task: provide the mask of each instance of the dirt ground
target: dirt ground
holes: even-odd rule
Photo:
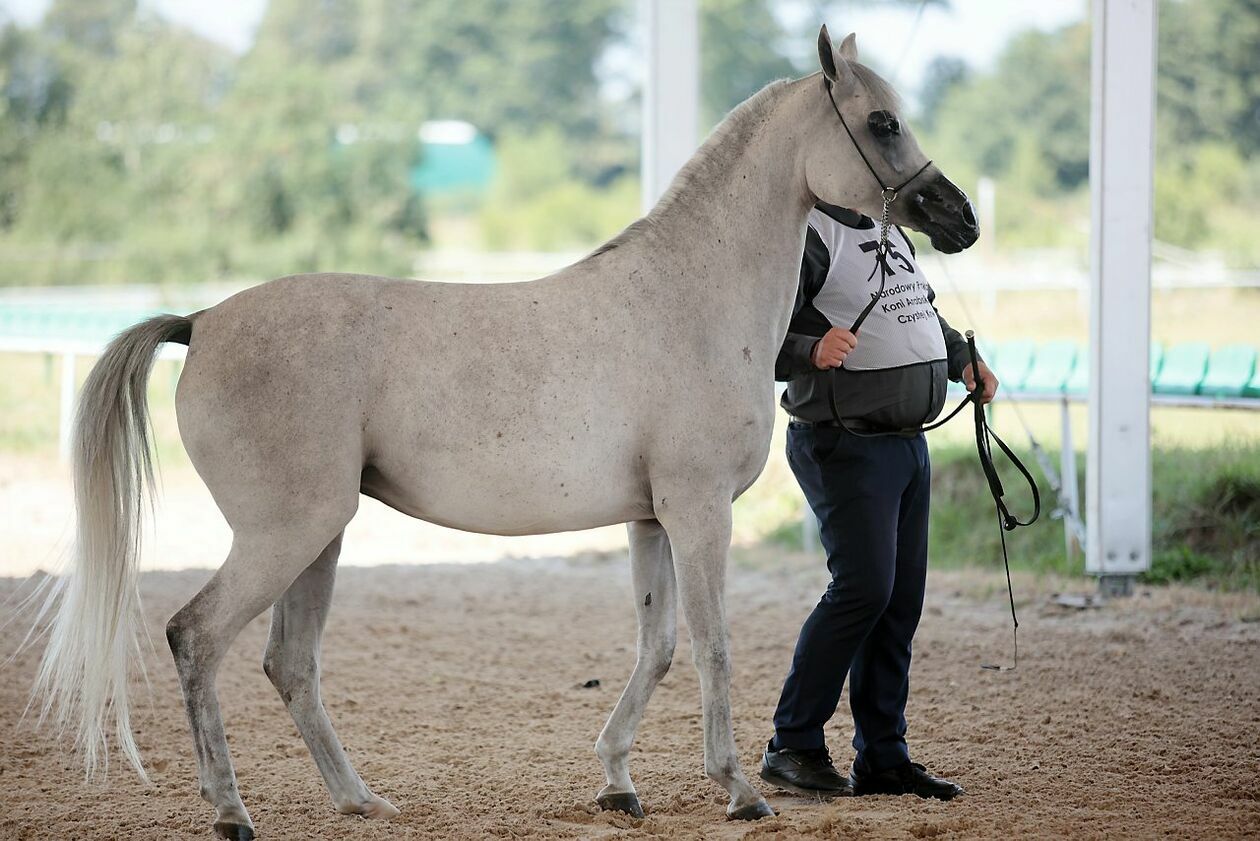
[[[591,746],[633,665],[634,620],[626,558],[616,552],[577,559],[342,569],[324,648],[324,698],[349,754],[369,785],[403,809],[396,820],[379,824],[335,813],[305,747],[260,666],[268,619],[261,616],[242,633],[218,681],[242,794],[262,839],[335,838],[911,838],[1234,838],[1260,835],[1260,609],[1255,598],[1158,587],[1096,610],[1074,611],[1051,603],[1053,583],[1016,579],[1023,603],[1020,665],[1013,674],[982,671],[978,664],[1010,656],[1003,580],[974,573],[933,574],[915,653],[908,733],[914,757],[966,786],[968,795],[949,804],[883,796],[818,803],[765,790],[779,815],[752,825],[724,821],[725,795],[703,776],[698,686],[684,631],[675,663],[647,709],[631,767],[648,815],[641,821],[599,811],[592,800],[603,779]],[[205,581],[208,570],[145,573],[142,587],[155,650],[147,656],[152,695],[138,684],[137,731],[154,784],[146,788],[116,759],[108,783],[87,785],[65,746],[19,722],[37,659],[30,651],[4,666],[0,687],[0,832],[13,839],[208,838],[213,812],[200,798],[177,682],[161,633],[165,620]],[[728,600],[733,637],[735,730],[746,773],[754,774],[796,634],[824,581],[820,570],[798,560],[732,566]],[[848,763],[850,724],[842,709],[828,731],[834,756]],[[12,622],[0,632],[0,651],[12,652],[22,627]],[[0,599],[18,589],[20,579],[0,579]]]

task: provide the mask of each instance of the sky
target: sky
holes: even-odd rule
[[[918,7],[886,7],[862,10],[859,2],[841,18],[826,21],[833,40],[838,41],[850,32],[856,32],[860,58],[877,57],[881,73],[903,93],[912,96],[921,84],[924,70],[938,56],[960,57],[979,69],[989,67],[1012,35],[1029,28],[1052,29],[1084,19],[1088,10],[1087,0],[952,0],[948,10],[929,5],[920,12]],[[797,24],[811,23],[797,20]]]
[[[879,67],[897,69],[889,74],[890,80],[912,98],[922,80],[923,72],[933,58],[944,55],[962,58],[981,68],[992,62],[1012,33],[1031,27],[1052,29],[1084,18],[1089,0],[952,0],[948,11],[935,6],[925,7],[920,16],[916,7],[906,7],[859,10],[857,2],[842,20],[827,21],[834,38],[838,39],[851,30],[858,33],[859,53],[877,56]],[[267,0],[142,0],[142,5],[240,53],[248,49]],[[52,0],[0,0],[0,10],[25,26],[37,22]],[[790,18],[792,8],[801,8],[802,4],[784,4],[781,14]],[[787,21],[804,25],[809,21]]]

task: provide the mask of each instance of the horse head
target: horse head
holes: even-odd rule
[[[890,85],[858,60],[855,34],[849,34],[837,48],[833,44],[825,26],[821,27],[818,42],[822,79],[815,113],[819,118],[811,121],[815,136],[805,144],[805,171],[807,186],[815,198],[880,218],[887,196],[890,221],[927,234],[936,250],[953,254],[972,245],[980,235],[976,213],[966,194],[952,182],[923,153],[900,112],[900,99]]]

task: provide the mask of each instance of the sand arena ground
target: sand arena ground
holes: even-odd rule
[[[261,838],[794,838],[1154,838],[1230,838],[1260,835],[1260,606],[1254,596],[1223,596],[1182,588],[1147,588],[1131,599],[1084,613],[1056,607],[1049,597],[1055,583],[1016,579],[1023,603],[1020,666],[1014,674],[981,671],[980,662],[1008,657],[1009,632],[1002,578],[978,573],[933,574],[916,651],[908,719],[914,757],[966,786],[969,795],[949,804],[886,796],[816,803],[766,790],[779,816],[750,825],[723,821],[724,795],[702,772],[699,692],[683,625],[676,662],[649,706],[631,762],[648,817],[643,822],[599,811],[592,800],[603,779],[591,746],[633,665],[634,619],[626,559],[617,552],[568,560],[342,569],[324,648],[324,700],[356,766],[371,786],[403,810],[394,822],[374,823],[335,814],[304,744],[259,665],[268,624],[265,614],[246,628],[223,666],[219,687],[241,790]],[[45,733],[16,728],[37,660],[29,651],[5,666],[0,687],[0,830],[13,839],[208,838],[213,811],[198,798],[192,751],[174,669],[160,633],[165,621],[209,576],[206,570],[146,573],[141,584],[155,649],[147,656],[152,695],[138,685],[136,725],[154,785],[146,787],[116,761],[107,785],[85,785],[71,756]],[[735,728],[744,768],[753,775],[797,630],[824,582],[822,570],[798,558],[733,565],[727,596],[733,636]],[[848,762],[849,722],[843,708],[828,733],[837,760]],[[4,652],[12,651],[22,628],[13,623],[0,632]],[[20,579],[0,579],[0,597],[14,591]]]

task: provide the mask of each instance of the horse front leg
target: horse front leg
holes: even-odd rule
[[[673,550],[678,588],[692,643],[693,657],[699,676],[702,695],[706,774],[732,795],[727,810],[727,818],[749,820],[774,815],[773,811],[759,792],[749,782],[739,765],[733,730],[730,696],[730,661],[724,606],[724,580],[731,535],[731,499],[730,495],[705,501],[690,500],[694,487],[671,494],[667,492],[658,498],[657,515],[667,531]]]
[[[638,621],[637,657],[633,672],[615,708],[596,743],[596,752],[603,764],[607,783],[596,798],[603,809],[626,812],[635,817],[643,817],[643,812],[630,776],[628,759],[638,726],[651,695],[670,667],[676,643],[676,586],[668,536],[658,521],[651,520],[627,523],[634,596]]]

